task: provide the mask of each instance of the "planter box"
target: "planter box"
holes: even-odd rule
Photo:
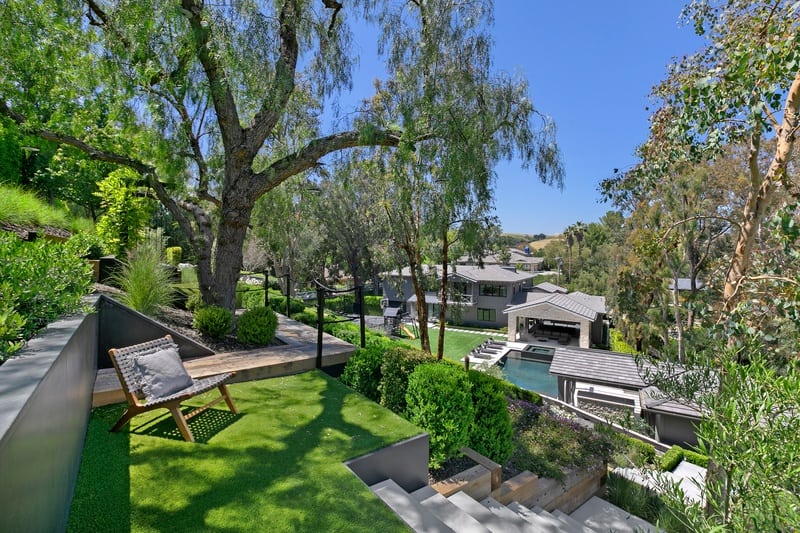
[[[460,491],[465,493],[479,501],[484,499],[491,494],[491,480],[492,478],[490,470],[481,465],[477,465],[447,479],[432,485],[432,488],[446,497]]]

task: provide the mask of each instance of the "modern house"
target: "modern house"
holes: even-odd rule
[[[515,268],[519,271],[530,272],[537,272],[543,270],[544,258],[531,255],[529,247],[527,250],[521,250],[514,248],[508,248],[509,257],[505,258],[500,257],[501,254],[494,253],[485,255],[481,259],[482,264],[486,266],[510,266]],[[476,265],[478,262],[472,259],[467,256],[463,256],[456,261],[457,264],[466,265]],[[508,259],[505,263],[503,259]]]
[[[632,355],[608,351],[557,347],[549,371],[558,378],[558,400],[580,407],[587,402],[616,410],[629,410],[634,415],[643,417],[654,429],[657,441],[667,444],[697,445],[695,428],[702,414],[692,406],[664,396],[658,388],[647,383],[646,377]]]
[[[508,316],[508,340],[512,342],[535,342],[539,340],[556,340],[568,346],[573,338],[577,338],[579,347],[588,348],[595,346],[608,346],[608,322],[606,312],[605,297],[592,295],[577,291],[569,294],[566,289],[548,282],[537,285],[526,291],[518,292],[512,299],[509,307],[502,312]]]
[[[533,274],[519,271],[512,267],[502,267],[495,265],[487,265],[483,268],[473,265],[454,265],[449,268],[448,320],[454,323],[492,328],[499,328],[507,325],[507,320],[503,313],[506,307],[521,293],[530,288]],[[385,276],[383,282],[383,293],[390,307],[404,307],[411,316],[416,319],[416,296],[414,292],[409,268],[405,268],[400,272],[394,271]],[[428,289],[425,294],[429,317],[434,318],[438,316],[441,303],[438,290],[443,271],[441,265],[423,267],[423,273]]]

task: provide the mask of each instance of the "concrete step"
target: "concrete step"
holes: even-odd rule
[[[522,531],[529,533],[535,533],[538,531],[536,527],[518,514],[504,505],[489,497],[481,501],[481,504],[489,509],[493,513],[500,517],[509,524],[512,524]]]
[[[629,532],[658,532],[657,528],[648,522],[598,497],[593,497],[576,510],[570,515],[573,519],[586,525],[597,531],[613,531],[622,533]]]
[[[458,492],[448,497],[451,502],[469,514],[494,533],[523,533],[522,529],[500,517],[465,493]]]
[[[490,530],[482,524],[475,518],[454,504],[438,492],[421,501],[421,505],[426,508],[435,516],[458,533],[489,533]]]
[[[427,498],[439,493],[429,485],[427,485],[410,493],[413,498],[420,502]]]
[[[370,486],[370,489],[382,500],[414,531],[420,533],[454,533],[454,531],[425,508],[393,480],[388,479]]]
[[[550,513],[556,518],[564,523],[568,527],[573,528],[578,528],[577,531],[584,533],[598,533],[596,530],[583,523],[577,521],[565,513],[557,509]]]
[[[537,513],[515,501],[507,504],[507,507],[535,526],[537,530],[546,533],[558,533],[562,532],[573,533],[579,533],[580,529],[570,529],[568,526],[545,511],[541,509],[541,513]]]

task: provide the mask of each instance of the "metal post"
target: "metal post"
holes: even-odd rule
[[[269,270],[264,269],[264,307],[269,307]]]
[[[360,344],[361,348],[365,348],[365,316],[364,301],[363,286],[359,286],[355,288],[356,293],[355,295],[359,303],[360,327]]]
[[[290,292],[291,294],[290,285],[290,276],[288,273],[285,275],[286,279],[286,314],[287,318],[290,317]]]
[[[316,366],[317,369],[322,368],[322,348],[323,332],[324,308],[325,290],[318,286],[317,291],[317,343]]]

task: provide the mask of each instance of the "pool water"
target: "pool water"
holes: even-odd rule
[[[521,388],[538,392],[554,397],[558,397],[558,392],[557,377],[549,373],[550,364],[546,363],[522,360],[523,359],[507,358],[503,370],[503,375],[505,379]]]

